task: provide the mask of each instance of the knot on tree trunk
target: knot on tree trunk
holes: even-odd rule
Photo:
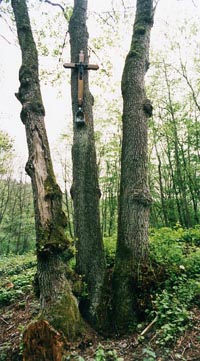
[[[147,117],[151,117],[153,113],[153,107],[150,100],[148,99],[146,99],[143,105],[143,109]]]
[[[131,201],[136,202],[144,206],[148,207],[150,206],[152,202],[152,198],[148,188],[146,189],[133,189],[135,190],[131,192],[128,197]]]
[[[34,114],[38,116],[45,116],[45,111],[42,103],[38,100],[32,101],[32,100],[23,104],[22,109],[20,115],[21,119],[24,125],[29,118],[29,116]],[[21,93],[19,91],[17,98],[18,96],[18,100],[22,101]]]
[[[25,170],[27,174],[31,177],[33,175],[34,169],[33,161],[31,157],[30,157],[27,162],[25,166]]]

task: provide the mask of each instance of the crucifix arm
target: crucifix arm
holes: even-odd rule
[[[91,70],[98,70],[99,68],[99,66],[94,64],[89,64],[85,66],[86,69]]]
[[[70,69],[76,68],[77,64],[76,66],[76,63],[64,63],[63,66],[65,68],[72,68]]]
[[[84,68],[84,69],[89,70],[98,70],[99,68],[99,66],[94,64],[82,64]],[[63,66],[65,68],[72,68],[70,69],[79,68],[77,67],[81,64],[77,63],[64,63]]]

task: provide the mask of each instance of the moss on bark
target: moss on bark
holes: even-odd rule
[[[65,229],[67,221],[66,217],[62,210],[62,193],[56,182],[52,164],[49,146],[44,121],[44,109],[40,90],[37,51],[31,29],[26,0],[11,0],[16,22],[19,41],[22,53],[22,63],[19,76],[21,83],[17,97],[22,105],[21,117],[26,128],[26,132],[29,155],[29,159],[27,163],[26,169],[31,178],[34,201],[37,256],[37,282],[40,299],[40,321],[36,322],[33,328],[28,328],[36,341],[36,348],[31,356],[30,360],[52,360],[51,355],[47,349],[48,345],[45,341],[44,335],[50,338],[50,344],[53,350],[58,348],[59,353],[59,343],[55,341],[56,334],[55,327],[61,333],[69,339],[74,339],[84,331],[84,324],[80,315],[77,302],[71,291],[71,287],[66,278],[65,266],[63,260],[70,257],[73,250],[65,234]],[[31,338],[25,338],[25,342],[31,341]],[[61,360],[55,354],[54,360]],[[43,343],[41,352],[41,342]],[[46,355],[41,357],[36,355]],[[24,346],[29,348],[28,344]]]
[[[65,337],[69,340],[75,340],[79,336],[80,336],[84,333],[85,327],[83,320],[81,319],[77,303],[69,288],[65,292],[65,293],[59,296],[56,301],[41,314],[40,319],[47,319],[54,328],[59,331],[62,332]]]

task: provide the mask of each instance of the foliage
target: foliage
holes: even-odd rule
[[[142,288],[140,297],[143,304],[146,296],[150,301],[146,310],[146,317],[151,318],[157,316],[156,326],[157,332],[156,340],[159,344],[164,345],[174,341],[179,334],[189,327],[192,319],[191,309],[193,305],[199,305],[200,291],[200,250],[199,246],[200,230],[198,226],[190,229],[184,229],[178,224],[173,228],[164,227],[159,229],[150,228],[150,268],[147,272],[147,285],[148,289],[144,293],[144,288]],[[116,236],[104,238],[105,249],[106,253],[107,267],[113,267],[114,263],[115,255]]]
[[[123,361],[123,358],[117,356],[117,353],[115,349],[113,350],[106,350],[103,345],[99,344],[95,352],[94,359],[94,361]],[[85,359],[83,357],[79,356],[69,356],[65,359],[68,360],[81,361],[85,361]]]
[[[1,176],[7,173],[8,172],[8,168],[10,168],[10,164],[13,157],[13,151],[14,153],[13,145],[13,141],[8,134],[0,130],[0,174]]]
[[[154,351],[150,348],[144,348],[143,350],[143,354],[144,356],[143,361],[152,361],[156,360],[156,355]]]
[[[150,253],[156,262],[166,266],[170,263],[170,266],[180,264],[183,256],[183,249],[182,245],[180,241],[185,231],[181,228],[175,229],[164,227],[159,229],[150,229]]]
[[[152,272],[155,273],[155,281],[149,290],[151,301],[151,306],[146,312],[147,319],[151,319],[157,317],[156,326],[156,342],[160,345],[165,346],[175,341],[179,334],[184,332],[191,324],[193,315],[192,310],[193,305],[199,305],[200,291],[200,260],[199,237],[199,226],[192,229],[186,229],[178,226],[173,229],[169,228],[155,229],[151,229],[150,234],[150,256]],[[35,256],[31,254],[20,256],[0,257],[0,286],[1,290],[0,305],[3,306],[20,299],[28,292],[32,289],[32,283],[35,272],[36,261]],[[116,236],[105,238],[104,242],[106,251],[107,267],[112,267],[114,263]],[[118,360],[115,350],[106,350],[103,346],[99,345],[94,356],[96,360]],[[144,360],[154,360],[154,352],[151,350],[143,349]],[[159,279],[157,272],[159,269],[164,270],[163,276]]]
[[[156,285],[157,290],[153,290],[152,296],[153,298],[152,303],[153,309],[150,313],[157,316],[157,342],[164,345],[175,340],[176,336],[183,331],[189,326],[192,316],[190,309],[194,305],[200,294],[200,249],[198,248],[199,242],[199,228],[191,229],[184,229],[179,226],[174,229],[164,228],[156,230],[151,230],[150,257],[152,264],[156,264],[164,269],[164,277],[161,283]]]
[[[198,72],[196,66],[198,62],[196,54],[199,50],[199,39],[197,23],[193,20],[187,22],[187,30],[183,23],[179,26],[177,24],[176,36],[172,36],[170,31],[166,31],[164,40],[167,51],[159,49],[153,52],[148,88],[149,96],[151,96],[154,106],[154,114],[153,118],[149,124],[149,130],[150,160],[149,164],[150,170],[150,185],[154,203],[152,207],[151,218],[152,225],[159,226],[174,226],[177,221],[183,226],[188,228],[193,226],[199,224],[199,151],[199,133],[200,128],[199,121],[200,109]],[[185,42],[187,38],[188,47],[185,47]]]
[[[178,278],[170,288],[168,284],[173,284],[171,280],[167,282],[166,287],[161,293],[156,294],[155,298],[153,302],[154,307],[154,311],[157,316],[157,340],[156,342],[162,345],[165,345],[169,343],[174,342],[179,333],[183,333],[190,323],[192,319],[192,314],[189,309],[191,309],[192,301],[198,292],[199,295],[200,289],[200,284],[199,284],[183,275]]]
[[[7,359],[7,353],[10,349],[11,347],[11,342],[5,342],[4,344],[0,346],[0,361],[6,361]]]
[[[197,225],[195,228],[188,229],[184,229],[178,225],[174,229],[165,227],[158,229],[150,229],[150,258],[157,263],[167,267],[168,272],[171,274],[174,272],[176,273],[180,273],[180,266],[183,265],[186,269],[188,275],[196,275],[200,272],[200,268],[198,268],[199,250],[200,229]]]
[[[13,253],[18,254],[22,254],[34,249],[35,247],[35,225],[34,218],[33,201],[31,185],[22,179],[19,181],[13,180],[12,177],[0,181],[0,193],[2,196],[2,200],[0,203],[0,211],[1,215],[0,220],[1,225],[0,232],[0,246],[1,254],[7,254]]]
[[[95,361],[123,361],[123,358],[118,358],[116,350],[105,350],[103,346],[100,343],[95,353]]]
[[[97,124],[101,126],[101,122],[104,121],[104,131],[102,132],[101,128],[96,131],[96,142],[98,162],[99,180],[100,188],[102,194],[100,200],[101,222],[102,234],[105,236],[111,236],[116,233],[117,225],[117,214],[118,202],[119,186],[120,164],[121,141],[120,114],[119,105],[114,102],[111,102],[106,110],[108,115],[109,122],[98,118]]]
[[[148,316],[158,316],[157,326],[158,330],[157,340],[162,344],[168,343],[174,339],[178,331],[182,332],[189,324],[191,317],[190,308],[199,296],[200,253],[199,199],[199,161],[200,127],[199,118],[200,114],[199,87],[199,24],[187,23],[187,31],[190,27],[190,34],[186,32],[186,27],[182,25],[173,41],[166,35],[165,42],[167,51],[152,51],[151,67],[147,90],[154,105],[154,117],[149,122],[149,152],[150,186],[154,201],[151,212],[151,225],[162,228],[150,230],[150,261],[156,279],[158,267],[163,271],[162,279],[151,288],[152,309],[148,309]],[[104,241],[106,254],[107,267],[113,267],[115,255],[117,220],[117,207],[119,188],[119,163],[121,142],[120,117],[120,97],[116,92],[116,84],[112,85],[116,53],[124,44],[117,32],[122,23],[117,11],[111,16],[102,14],[97,21],[101,26],[107,24],[109,31],[101,30],[99,37],[91,40],[91,52],[96,51],[98,56],[104,60],[104,68],[100,70],[99,77],[95,74],[95,82],[104,90],[108,86],[111,94],[108,101],[103,97],[97,105],[95,118],[97,151],[99,166],[100,185],[102,193],[101,202],[102,232],[105,237]],[[35,248],[34,219],[30,185],[15,180],[8,173],[8,166],[11,162],[13,149],[12,142],[8,135],[0,132],[0,205],[0,254],[23,253]],[[58,13],[54,19],[46,21],[46,16],[48,11],[47,4],[42,4],[43,11],[41,29],[35,27],[42,67],[41,73],[43,80],[61,81],[60,65],[57,60],[62,59],[63,45],[63,38],[57,36],[58,32],[65,34],[65,29]],[[0,275],[6,276],[10,288],[1,286],[3,304],[11,302],[20,296],[20,292],[28,290],[33,275],[31,264],[27,263],[15,264],[21,257],[9,257],[13,263],[6,267],[6,258],[2,258],[1,263]],[[72,223],[73,213],[71,201],[66,193],[66,210],[69,204],[69,219]],[[54,69],[46,69],[45,57],[54,58]],[[144,350],[144,357],[150,359],[155,357],[150,350]],[[129,11],[122,15],[127,27],[130,15]],[[112,54],[106,55],[106,44],[115,49]],[[65,8],[65,17],[70,18],[71,8]],[[184,53],[185,49],[189,54],[190,59],[187,63]],[[110,37],[110,28],[116,36],[116,40]],[[99,354],[105,354],[106,350],[99,348]],[[72,181],[69,180],[65,193]],[[52,21],[57,28],[52,28]],[[103,113],[105,119],[100,119]]]
[[[108,237],[104,237],[104,246],[105,250],[106,262],[108,268],[113,266],[114,264],[115,255],[116,249],[116,243],[117,235],[115,234],[111,235],[113,236]]]
[[[27,254],[26,256],[17,256],[1,257],[0,260],[0,306],[8,305],[16,300],[21,298],[28,292],[33,289],[33,282],[34,276],[36,272],[36,260],[35,256],[31,254]]]

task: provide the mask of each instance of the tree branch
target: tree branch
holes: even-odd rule
[[[64,13],[65,13],[65,9],[64,8],[61,4],[52,2],[53,1],[48,0],[44,0],[45,1],[44,2],[56,7],[59,7],[63,12]],[[40,0],[42,3],[43,0]]]
[[[105,73],[109,78],[110,76],[106,69],[105,68],[103,63],[102,63],[100,58],[96,52],[92,47],[88,46],[89,53],[90,52],[92,52],[97,58],[100,63],[101,67],[101,68]]]
[[[0,33],[0,37],[2,37],[10,46],[11,44],[11,43],[6,37],[1,34]]]
[[[67,38],[69,31],[67,30],[64,37],[64,41],[63,42],[62,47],[59,58],[59,62],[62,60],[63,50],[65,46]]]
[[[197,6],[194,0],[192,0],[193,5],[197,8]]]
[[[143,336],[146,334],[149,329],[153,326],[156,321],[157,321],[158,317],[156,316],[146,328],[142,331],[140,335]]]

